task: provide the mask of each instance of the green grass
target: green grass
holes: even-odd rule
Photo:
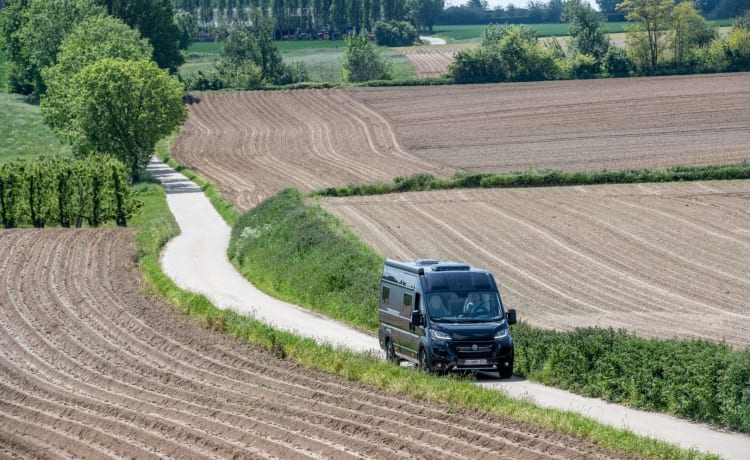
[[[352,184],[336,188],[332,187],[315,191],[312,196],[346,196],[367,195],[461,188],[499,188],[612,184],[669,182],[682,181],[713,180],[750,179],[750,163],[745,162],[740,164],[707,166],[679,166],[666,169],[616,170],[586,171],[570,172],[550,170],[531,170],[520,172],[498,173],[460,173],[450,178],[440,178],[427,174],[419,174],[408,177],[398,177],[391,183]]]
[[[349,380],[377,386],[391,391],[411,395],[422,400],[477,410],[526,422],[586,439],[610,449],[643,457],[665,459],[713,459],[718,457],[682,449],[663,442],[637,436],[627,431],[615,429],[576,414],[537,407],[525,401],[512,399],[497,391],[477,387],[473,382],[454,378],[440,378],[406,369],[384,362],[373,356],[317,344],[314,340],[301,338],[292,334],[274,329],[251,318],[226,310],[218,310],[206,297],[181,290],[161,270],[159,263],[160,248],[180,230],[168,211],[163,190],[153,185],[142,185],[140,198],[145,202],[144,211],[134,225],[139,226],[138,245],[139,264],[150,287],[184,312],[218,333],[230,334],[241,341],[265,348],[278,356],[298,362],[306,366],[339,375]],[[299,202],[298,196],[291,201]]]
[[[49,127],[44,124],[38,105],[29,103],[23,96],[11,94],[0,93],[0,140],[0,162],[5,162],[23,158],[36,157],[42,155],[52,156],[70,154],[70,147],[66,144],[62,143]]]

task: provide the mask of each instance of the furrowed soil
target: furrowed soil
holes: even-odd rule
[[[498,417],[418,401],[305,368],[195,324],[172,307],[143,292],[135,259],[134,232],[121,229],[75,230],[0,230],[0,456],[11,458],[125,457],[130,458],[180,457],[187,458],[617,458],[623,457],[581,440]]]
[[[750,181],[718,181],[710,182],[517,189],[505,189],[420,192],[380,196],[327,199],[321,202],[324,208],[341,218],[367,243],[383,256],[404,260],[427,257],[466,262],[493,271],[507,306],[518,308],[521,319],[539,327],[565,330],[590,326],[624,328],[641,336],[666,338],[685,337],[722,341],[741,349],[750,346],[750,186]]]
[[[439,77],[445,75],[459,50],[455,49],[448,49],[440,47],[433,49],[412,49],[402,52],[411,62],[415,68],[415,74],[416,78]]]

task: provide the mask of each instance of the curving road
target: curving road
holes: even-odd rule
[[[162,254],[162,268],[181,288],[206,295],[217,307],[230,309],[253,316],[275,327],[339,346],[346,346],[355,350],[380,354],[377,338],[373,335],[355,330],[348,326],[323,316],[273,298],[257,290],[234,269],[225,255],[231,231],[198,187],[162,162],[153,159],[148,170],[164,184],[169,206],[183,233],[168,243]],[[541,406],[577,412],[614,427],[627,429],[637,434],[656,438],[685,447],[718,454],[728,459],[750,459],[750,436],[717,431],[707,426],[693,423],[665,415],[643,412],[585,397],[515,378],[506,381],[483,379],[477,384],[500,389],[515,397],[530,399]]]

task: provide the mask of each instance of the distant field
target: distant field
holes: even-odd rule
[[[285,62],[292,63],[299,62],[303,63],[308,72],[309,80],[315,82],[327,82],[336,84],[341,82],[343,57],[345,42],[341,40],[307,40],[303,41],[279,41],[275,42]],[[178,70],[182,76],[196,74],[200,71],[207,72],[213,69],[215,64],[219,57],[223,44],[219,42],[197,42],[190,46],[186,63]],[[398,79],[414,78],[414,66],[410,60],[395,50],[382,47],[383,54],[390,59],[393,65],[393,78]]]
[[[449,41],[456,41],[479,40],[483,32],[487,25],[436,25],[432,35],[443,38]],[[526,24],[536,30],[539,37],[548,37],[552,36],[559,37],[569,35],[569,27],[567,23],[545,23],[541,24]],[[604,24],[608,33],[623,33],[628,22],[613,22]],[[727,19],[723,20],[709,21],[715,26],[729,26],[731,21]]]

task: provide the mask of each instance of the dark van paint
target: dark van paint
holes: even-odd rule
[[[510,378],[513,372],[514,350],[509,325],[516,323],[516,311],[512,309],[505,310],[494,278],[491,273],[465,264],[442,262],[432,259],[422,259],[411,262],[402,262],[386,259],[380,288],[379,311],[379,342],[389,360],[395,362],[406,360],[415,364],[425,371],[447,372],[478,371],[498,372],[501,378]]]

